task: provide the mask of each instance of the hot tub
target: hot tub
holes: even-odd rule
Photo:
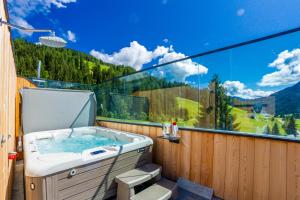
[[[99,127],[79,127],[81,128],[66,129],[28,133],[24,137],[25,172],[26,180],[26,195],[27,199],[45,199],[49,200],[68,199],[104,199],[116,195],[116,185],[114,181],[115,176],[127,171],[151,162],[151,147],[153,143],[151,138],[145,136]]]

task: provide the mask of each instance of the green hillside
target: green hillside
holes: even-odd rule
[[[266,118],[261,114],[256,114],[255,118],[250,117],[248,112],[244,110],[237,108],[233,108],[232,111],[236,118],[236,122],[239,123],[239,131],[243,132],[256,133],[263,133],[264,129],[267,124],[271,129],[273,127],[275,122],[277,122],[279,126],[280,133],[281,135],[285,135],[284,131],[282,127],[284,123],[283,122],[281,118],[277,118],[273,117]],[[185,121],[183,120],[179,120],[179,125],[192,126],[194,126],[195,122],[197,121],[198,103],[194,101],[183,98],[177,97],[176,99],[178,107],[188,109],[189,119]],[[297,128],[299,131],[300,129],[300,120],[298,119],[296,120]]]
[[[188,126],[193,127],[196,122],[197,122],[198,108],[198,103],[194,101],[187,99],[179,97],[176,97],[177,108],[186,109],[188,112],[188,120],[186,120],[178,119],[178,124],[184,126]]]
[[[53,48],[41,45],[36,45],[25,40],[21,39],[14,39],[14,49],[16,66],[18,75],[26,77],[37,77],[37,71],[36,71],[38,60],[41,60],[42,64],[41,73],[41,78],[53,80],[57,80],[70,82],[91,83],[101,83],[102,81],[110,79],[114,77],[131,73],[135,71],[133,68],[124,66],[118,66],[106,63],[99,60],[88,54],[74,50],[65,48]]]
[[[244,110],[237,108],[233,108],[232,111],[236,118],[236,122],[239,123],[239,131],[243,132],[254,133],[263,133],[266,125],[268,125],[271,129],[274,125],[275,121],[277,124],[278,122],[280,135],[285,135],[285,133],[283,127],[283,120],[280,118],[272,117],[266,118],[261,114],[256,114],[255,118],[250,117],[248,112]],[[177,109],[186,109],[188,114],[188,119],[186,120],[179,118],[176,119],[178,123],[179,126],[194,127],[194,125],[197,121],[198,107],[198,103],[195,101],[179,97],[176,97]],[[120,119],[120,121],[139,122],[148,122],[150,121],[136,120],[128,120]],[[300,121],[298,118],[296,121],[298,132],[300,129]],[[112,118],[102,117],[99,116],[100,119],[110,119],[117,120]]]

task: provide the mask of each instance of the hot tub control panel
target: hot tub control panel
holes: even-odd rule
[[[91,155],[96,155],[107,152],[104,150],[98,150],[96,151],[90,152]]]

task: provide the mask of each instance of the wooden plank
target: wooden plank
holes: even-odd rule
[[[129,130],[133,133],[136,133],[137,131],[137,126],[135,125],[131,125],[131,130]]]
[[[286,175],[287,169],[286,165],[287,161],[287,146],[286,142],[271,141],[270,152],[270,182],[269,195],[269,199],[276,200],[285,200],[286,198]]]
[[[165,140],[169,142],[168,146],[170,150],[169,155],[170,158],[172,158],[168,160],[168,169],[170,173],[169,175],[169,179],[176,181],[178,169],[179,169],[179,161],[178,163],[179,150],[180,144],[172,143],[167,140]]]
[[[138,126],[137,128],[137,132],[135,133],[143,135],[143,126]]]
[[[119,123],[115,123],[115,129],[122,131],[121,130],[121,126],[123,126]]]
[[[190,170],[190,180],[194,181],[192,182],[200,183],[200,176],[201,160],[201,156],[202,154],[201,149],[202,141],[201,143],[202,135],[200,132],[193,131],[191,137],[192,135],[191,144],[191,152]]]
[[[26,194],[26,200],[33,200],[46,199],[46,190],[45,181],[43,178],[39,178],[25,177],[25,182],[26,186],[25,190]],[[32,191],[31,186],[31,184],[34,188]]]
[[[159,128],[154,127],[150,127],[149,131],[149,135],[152,139],[153,140],[153,144],[152,149],[153,147],[152,151],[154,152],[158,151],[156,150],[157,146],[157,129]],[[152,156],[152,160],[154,160],[155,152]]]
[[[164,162],[164,139],[160,138],[157,138],[156,143],[157,145],[156,152],[154,152],[153,159],[154,157],[154,162],[162,166],[163,166]]]
[[[206,186],[210,187],[212,186],[213,166],[213,162],[214,138],[214,134],[207,133],[203,133],[202,135],[201,146],[201,158],[200,179],[200,183]]]
[[[127,125],[122,123],[121,126],[121,130],[123,131],[127,131]]]
[[[254,138],[242,137],[240,139],[240,158],[239,175],[239,179],[238,184],[239,182],[238,199],[241,200],[252,200],[253,196],[253,179],[254,159]]]
[[[279,145],[281,142],[257,138],[256,139],[239,136],[225,135],[196,132],[190,132],[190,146],[184,144],[189,142],[184,136],[184,131],[179,133],[183,136],[179,148],[165,140],[161,139],[155,139],[155,143],[156,147],[154,148],[155,162],[163,166],[163,174],[172,179],[182,176],[198,183],[213,186],[216,196],[226,199],[291,199],[298,198],[300,187],[300,169],[299,158],[295,155],[299,155],[298,144],[292,142],[284,147]],[[143,126],[137,126],[135,131],[148,135],[153,138],[161,133],[159,128],[147,126],[149,130]],[[207,138],[207,135],[212,135],[212,138]],[[190,155],[186,156],[188,151],[190,151]]]
[[[146,136],[150,136],[150,126],[143,126],[143,133],[142,134]]]
[[[269,199],[269,182],[270,162],[270,142],[269,140],[259,139],[255,139],[255,150],[254,167],[253,188],[253,199],[262,200]]]
[[[295,143],[289,142],[287,148],[287,199],[300,199],[300,152],[300,145],[299,143]]]
[[[149,127],[149,137],[152,137],[150,138],[155,139],[157,136],[157,129],[160,129],[156,127]]]
[[[233,200],[238,199],[238,184],[239,164],[239,154],[240,138],[236,136],[227,136],[226,158],[226,167],[225,184],[224,199],[228,199]]]
[[[5,144],[0,145],[0,199],[9,199],[11,193],[12,187],[13,170],[14,164],[12,161],[8,161],[7,156],[8,152],[15,150],[15,103],[16,77],[16,71],[13,54],[11,40],[11,34],[10,29],[6,26],[1,26],[0,29],[0,136],[3,136],[6,140]],[[4,4],[7,1],[0,1],[0,18],[7,22],[8,16],[6,16],[6,12]]]
[[[214,190],[214,193],[217,197],[224,198],[225,182],[226,161],[226,154],[227,136],[222,134],[216,134],[214,137],[214,147],[213,176],[213,181],[212,186]]]
[[[191,135],[192,135],[191,131],[181,131],[180,151],[180,169],[179,176],[188,179],[190,175],[190,170],[191,152]]]
[[[127,132],[131,132],[131,125],[130,124],[126,124],[125,127],[125,131]]]
[[[164,159],[163,162],[163,166],[162,166],[163,168],[162,175],[166,177],[167,178],[171,178],[171,173],[170,171],[171,167],[175,167],[173,166],[171,166],[171,160],[173,159],[170,154],[171,150],[171,145],[169,141],[165,139],[163,139],[163,152],[164,150],[163,155]]]

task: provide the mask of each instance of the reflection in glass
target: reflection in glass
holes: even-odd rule
[[[86,89],[94,91],[97,97],[98,104],[97,113],[100,119],[116,119],[134,122],[151,122],[166,123],[176,121],[180,126],[263,134],[278,135],[292,137],[297,137],[300,129],[300,44],[294,41],[300,41],[300,32],[289,35],[225,51],[153,68],[104,82],[98,85],[93,85],[44,80],[38,82],[40,87],[64,88],[73,89]]]

